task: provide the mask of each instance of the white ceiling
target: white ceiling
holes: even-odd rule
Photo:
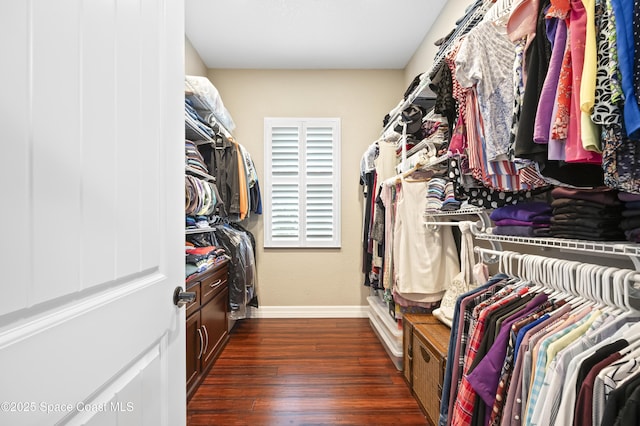
[[[208,68],[281,69],[404,69],[447,0],[185,0],[185,33]]]

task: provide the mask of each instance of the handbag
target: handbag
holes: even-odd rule
[[[433,311],[433,315],[450,328],[453,320],[455,306],[458,297],[477,287],[474,280],[473,249],[473,238],[469,224],[461,221],[459,225],[461,232],[461,263],[460,261],[461,271],[452,280],[449,286],[445,292],[441,301],[440,307]]]

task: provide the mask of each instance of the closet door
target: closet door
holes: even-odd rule
[[[2,198],[0,212],[0,378],[0,425],[55,424],[181,425],[185,423],[185,313],[172,302],[173,289],[184,281],[183,251],[183,51],[184,47],[183,0],[23,0],[0,2],[0,47],[4,60],[0,73],[0,194]]]

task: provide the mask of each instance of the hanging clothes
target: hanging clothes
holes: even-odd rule
[[[638,411],[634,401],[621,401],[614,397],[612,390],[640,371],[640,357],[639,318],[623,307],[604,307],[604,299],[591,289],[588,297],[602,301],[597,305],[560,292],[551,293],[524,280],[500,275],[477,289],[460,296],[456,302],[440,412],[439,425],[572,425],[613,424],[612,419],[636,415]],[[571,268],[594,272],[594,266],[572,262]],[[599,266],[598,277],[604,277],[604,268]],[[531,256],[537,265],[543,257]],[[624,275],[631,271],[620,270],[615,273]],[[567,284],[565,276],[558,288]],[[527,255],[517,262],[525,263]],[[606,412],[615,410],[615,415]]]
[[[214,231],[215,237],[219,245],[223,247],[230,257],[228,286],[229,290],[229,297],[230,319],[243,319],[247,317],[247,307],[250,306],[258,307],[257,280],[253,238],[248,233],[246,230],[240,230],[230,225],[217,226]]]
[[[393,259],[396,275],[394,290],[404,298],[420,302],[434,302],[441,299],[447,286],[459,271],[459,264],[457,251],[450,227],[439,227],[435,229],[428,229],[424,225],[424,212],[426,207],[427,181],[414,181],[402,177],[400,191],[397,198]]]

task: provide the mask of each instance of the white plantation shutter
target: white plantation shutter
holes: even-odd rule
[[[325,119],[273,118],[265,118],[265,180],[266,184],[265,217],[265,247],[340,247],[339,193],[340,149],[340,121],[336,118]]]

